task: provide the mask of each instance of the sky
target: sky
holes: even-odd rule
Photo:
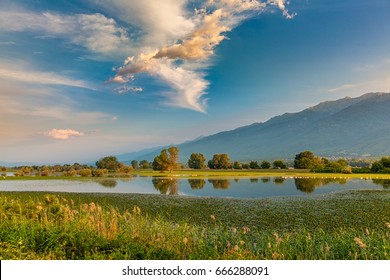
[[[57,0],[0,0],[0,162],[33,162],[42,164],[92,162],[104,156],[121,154],[158,146],[179,144],[185,141],[269,119],[287,112],[297,112],[324,101],[340,99],[346,96],[356,97],[369,92],[390,92],[390,0],[182,0]]]

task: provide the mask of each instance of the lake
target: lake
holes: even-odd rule
[[[269,177],[247,178],[190,179],[178,178],[133,177],[128,179],[106,178],[98,179],[76,180],[4,180],[0,181],[0,191],[37,191],[87,193],[133,193],[150,194],[216,197],[249,198],[261,198],[283,196],[308,196],[350,190],[357,190],[362,189],[377,190],[390,188],[390,179],[351,179],[329,178],[301,178]]]

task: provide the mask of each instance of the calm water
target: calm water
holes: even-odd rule
[[[390,189],[390,180],[334,179],[308,179],[310,178],[299,179],[276,177],[265,177],[249,179],[248,178],[236,179],[175,179],[165,178],[136,177],[129,179],[122,179],[74,180],[36,180],[0,181],[0,191],[42,191],[65,192],[90,193],[132,193],[197,196],[220,197],[249,198],[259,198],[281,196],[304,196],[342,191],[346,190],[369,189]]]

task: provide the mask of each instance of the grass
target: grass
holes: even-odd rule
[[[103,177],[116,177],[114,178],[124,177],[128,178],[132,176],[151,177],[170,177],[193,178],[193,177],[200,178],[218,178],[222,177],[226,178],[257,177],[271,177],[280,176],[284,177],[321,178],[343,178],[350,179],[354,178],[375,179],[390,179],[390,174],[376,174],[371,173],[363,174],[352,174],[330,173],[314,173],[309,170],[279,169],[267,169],[245,170],[209,170],[211,169],[197,170],[189,169],[175,170],[171,173],[167,171],[163,172],[149,169],[140,169],[132,171],[134,173],[127,175],[110,173]],[[80,177],[58,176],[12,176],[4,177],[0,176],[0,181],[3,180],[87,180],[91,177]],[[93,177],[97,179],[101,177]]]
[[[169,196],[128,194],[76,194],[42,193],[0,193],[0,259],[385,259],[390,260],[390,191],[352,191],[308,198],[249,199],[244,200],[232,199],[183,197]]]

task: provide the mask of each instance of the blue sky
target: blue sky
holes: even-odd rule
[[[42,163],[90,162],[107,155],[119,154],[162,145],[175,144],[198,137],[262,121],[286,112],[296,112],[324,101],[358,96],[368,92],[390,92],[390,1],[384,0],[264,0],[260,1],[238,0],[143,0],[26,1],[18,0],[0,0],[0,161],[26,161]]]

